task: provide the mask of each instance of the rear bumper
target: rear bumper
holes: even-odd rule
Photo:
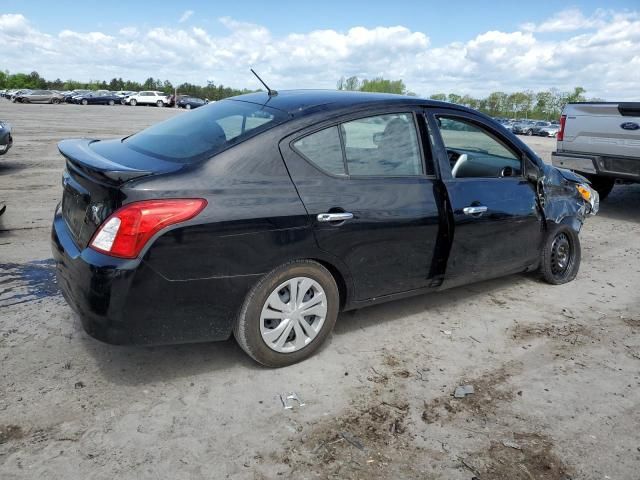
[[[627,158],[592,155],[577,154],[568,152],[552,152],[552,164],[557,167],[564,168],[587,174],[640,181],[640,158]]]
[[[255,278],[250,276],[181,281],[168,280],[156,272],[143,260],[126,260],[109,257],[89,249],[79,250],[72,239],[71,234],[57,207],[52,228],[52,248],[58,283],[67,302],[80,317],[84,329],[90,336],[107,343],[149,345],[187,343],[229,339],[238,310]]]

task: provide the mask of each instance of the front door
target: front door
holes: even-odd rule
[[[382,113],[362,118],[350,117],[339,123],[334,123],[284,139],[281,149],[290,173],[313,224],[317,242],[320,248],[341,259],[348,267],[354,282],[356,300],[367,300],[386,295],[423,288],[429,284],[440,217],[435,192],[436,185],[430,149],[423,150],[421,131],[426,132],[424,119],[408,108],[405,112]]]
[[[453,286],[521,271],[537,261],[544,232],[541,213],[538,206],[535,185],[526,179],[523,163],[524,154],[494,127],[479,116],[458,111],[434,110],[429,123],[440,133],[434,137],[438,145],[443,181],[446,187],[453,216],[454,234],[447,264],[444,286]]]

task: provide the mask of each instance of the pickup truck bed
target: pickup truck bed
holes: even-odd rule
[[[557,138],[557,151],[552,153],[552,162],[555,166],[572,170],[586,176],[592,183],[594,188],[599,191],[601,199],[608,196],[617,178],[640,183],[640,102],[635,103],[571,103],[566,105],[562,113],[561,128]]]

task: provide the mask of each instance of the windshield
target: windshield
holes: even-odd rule
[[[285,121],[287,116],[284,112],[261,105],[242,101],[226,100],[214,103],[174,117],[131,136],[123,140],[131,149],[169,161],[184,163],[192,163],[212,156],[229,147]]]

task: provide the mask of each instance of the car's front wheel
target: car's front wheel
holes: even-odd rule
[[[243,350],[259,363],[271,367],[281,367],[296,363],[312,355],[321,345],[333,329],[338,314],[340,297],[336,283],[330,272],[317,262],[309,260],[292,261],[277,268],[266,275],[253,287],[247,296],[239,314],[234,330],[234,336]]]
[[[137,105],[137,101],[135,99],[131,99],[133,100],[130,100],[130,104],[131,106],[135,106]]]
[[[159,100],[156,103],[157,107],[164,107],[164,105],[163,101]]]
[[[109,106],[111,106],[115,105],[115,101],[113,100],[109,100],[108,103]]]
[[[531,136],[533,135],[533,131],[531,130],[527,130],[526,134],[527,136]]]
[[[185,108],[188,110],[190,110],[192,108],[190,104],[186,104]]]
[[[84,104],[84,106],[88,105],[88,101],[85,99],[84,98],[81,102],[83,106]]]
[[[567,283],[574,280],[579,270],[581,259],[581,247],[579,237],[577,232],[568,226],[560,224],[551,226],[547,233],[543,247],[540,270],[545,281],[551,284],[557,285]]]

